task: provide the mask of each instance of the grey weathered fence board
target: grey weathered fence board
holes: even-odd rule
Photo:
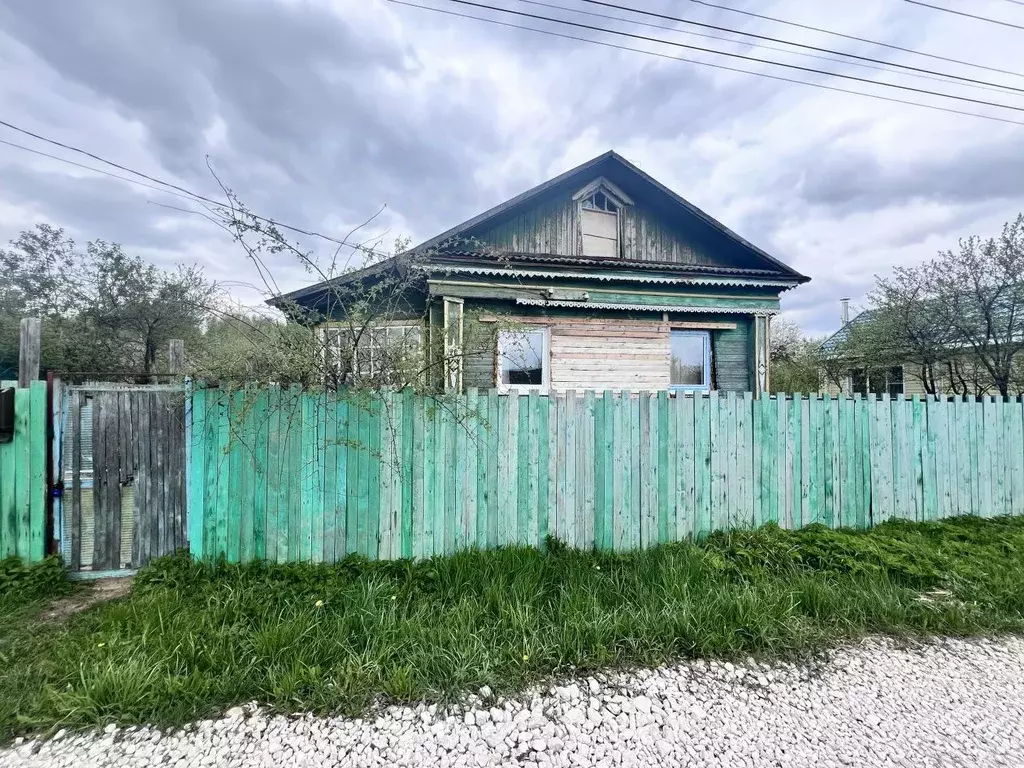
[[[68,417],[66,427],[59,432],[70,449],[65,454],[70,462],[65,479],[70,510],[62,535],[62,548],[72,570],[113,571],[128,567],[138,567],[157,557],[187,545],[184,394],[181,388],[148,385],[134,386],[102,384],[65,386]],[[88,515],[94,529],[91,557],[82,558],[83,534],[87,514],[83,506],[83,493],[92,495]],[[82,438],[82,419],[86,402],[91,402],[91,454],[85,455],[88,446]],[[87,488],[83,469],[87,460],[92,471],[92,489]]]

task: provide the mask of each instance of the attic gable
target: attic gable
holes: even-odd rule
[[[443,252],[476,250],[513,256],[563,258],[617,258],[624,262],[673,264],[689,267],[763,270],[801,283],[809,279],[745,240],[614,152],[608,152],[521,194],[417,246],[414,251],[438,250]],[[610,206],[589,204],[599,191]],[[583,211],[595,211],[603,207],[604,216]]]

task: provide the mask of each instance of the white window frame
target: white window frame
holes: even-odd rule
[[[680,329],[672,328],[669,335],[669,390],[677,392],[711,392],[711,332],[707,330]],[[677,335],[702,338],[703,342],[703,378],[705,383],[701,385],[671,384],[672,338]]]
[[[535,391],[543,393],[549,392],[550,386],[550,328],[546,326],[535,326],[517,330],[503,330],[498,332],[495,366],[495,375],[496,387],[499,391],[506,392],[513,390],[525,392]],[[542,381],[541,385],[516,384],[506,384],[502,382],[502,358],[506,356],[509,346],[511,337],[515,335],[522,335],[541,332],[543,341],[543,348],[541,353],[542,373]]]
[[[361,376],[372,378],[380,373],[378,369],[380,346],[376,334],[382,333],[386,336],[399,331],[405,334],[415,330],[419,336],[419,356],[424,355],[424,336],[422,323],[411,322],[387,323],[364,327],[358,343],[353,348],[352,353],[357,358],[353,362],[354,368],[361,348],[369,352],[369,371],[360,371]],[[325,363],[329,360],[334,366],[340,366],[341,358],[340,352],[341,346],[331,335],[336,334],[338,338],[353,335],[352,329],[344,323],[328,323],[323,325],[323,352]],[[350,371],[348,375],[354,375],[354,371]]]
[[[615,242],[614,255],[610,257],[606,256],[590,255],[591,258],[623,258],[622,213],[624,206],[633,205],[633,201],[620,189],[615,185],[602,177],[599,177],[573,195],[573,199],[577,205],[577,220],[579,224],[579,233],[578,244],[580,255],[587,256],[585,243],[586,239],[583,229],[584,210],[615,217]],[[614,211],[609,211],[604,208],[588,207],[587,203],[600,192],[614,208]]]

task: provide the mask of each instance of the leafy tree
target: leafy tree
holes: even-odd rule
[[[770,348],[770,385],[772,392],[780,393],[797,392],[815,392],[820,389],[821,381],[820,365],[817,353],[819,342],[805,337],[801,328],[793,321],[783,316],[776,316],[771,323]]]
[[[62,230],[43,223],[20,234],[7,249],[0,249],[0,266],[5,278],[0,284],[0,359],[12,367],[18,352],[18,323],[23,316],[42,317],[42,366],[67,371],[155,371],[158,353],[171,338],[195,339],[202,332],[216,288],[204,279],[198,268],[182,267],[169,273],[124,252],[120,245],[99,240],[87,244],[84,252]]]
[[[216,291],[215,287],[205,280],[197,267],[178,266],[174,272],[167,272],[143,261],[140,257],[127,255],[119,244],[97,240],[88,244],[86,261],[91,285],[82,304],[82,314],[100,333],[112,358],[116,357],[118,351],[147,374],[156,369],[158,351],[163,349],[171,338],[183,338],[187,345],[198,338],[209,315]]]
[[[1024,214],[1004,226],[1000,237],[983,240],[975,236],[960,241],[958,249],[942,251],[937,257],[914,267],[896,267],[891,277],[876,277],[876,287],[869,297],[871,312],[867,319],[850,326],[846,339],[828,362],[844,377],[853,366],[876,371],[900,364],[920,379],[927,393],[981,394],[994,390],[1004,396],[1024,392],[1024,275]]]

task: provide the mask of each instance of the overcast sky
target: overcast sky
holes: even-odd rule
[[[612,148],[746,238],[814,279],[784,296],[783,309],[813,335],[835,330],[840,296],[862,303],[876,273],[919,261],[971,234],[991,235],[1024,208],[1024,127],[885,102],[431,13],[378,0],[89,0],[0,0],[0,119],[217,198],[205,157],[253,211],[340,238],[384,204],[386,209],[357,236],[422,240],[604,151]],[[96,237],[116,241],[165,268],[182,261],[198,264],[245,302],[258,302],[263,285],[246,256],[206,219],[157,205],[189,206],[184,200],[0,144],[0,242],[43,220],[63,227],[81,243]],[[1002,69],[1024,72],[1024,32],[890,0],[717,0],[724,4]],[[690,0],[616,0],[627,5],[1023,88],[1024,79],[903,54],[706,8]],[[1024,107],[1024,95],[918,79],[546,9],[514,0],[482,2],[762,57]],[[1024,113],[832,79],[591,32],[563,30],[621,44],[1023,121]],[[940,4],[1024,24],[1024,7],[1006,0],[934,0]],[[272,264],[279,288],[289,291],[313,280],[296,265],[282,258]],[[0,138],[101,168],[97,163],[0,127]],[[444,0],[410,1],[555,30],[555,25],[461,7]],[[623,15],[579,0],[549,0],[564,7]]]

